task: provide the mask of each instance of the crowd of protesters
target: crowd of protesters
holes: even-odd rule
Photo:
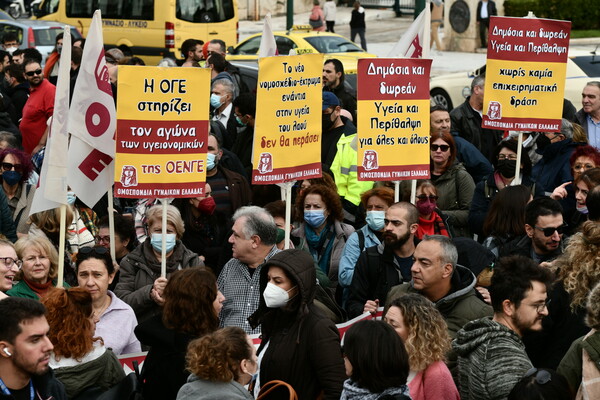
[[[414,205],[409,184],[401,184],[398,203],[390,182],[365,182],[357,180],[356,122],[356,95],[344,82],[343,66],[338,59],[326,59],[323,70],[321,178],[298,181],[289,218],[276,185],[251,185],[253,125],[259,111],[253,91],[240,79],[239,71],[225,60],[225,43],[217,39],[205,43],[191,38],[182,44],[183,67],[212,69],[206,191],[204,196],[174,200],[164,208],[156,199],[115,199],[114,236],[109,233],[107,198],[87,206],[71,190],[68,195],[68,227],[64,259],[59,259],[60,223],[57,209],[29,215],[44,153],[48,120],[53,114],[54,84],[63,37],[57,36],[56,49],[43,66],[41,55],[33,49],[0,51],[1,62],[0,143],[0,234],[0,398],[94,399],[109,395],[128,380],[116,356],[147,351],[137,382],[141,399],[219,399],[288,398],[287,390],[280,387],[264,396],[260,391],[276,379],[288,383],[301,399],[592,399],[600,397],[599,339],[600,259],[600,81],[585,85],[581,111],[566,102],[560,132],[526,132],[519,143],[516,133],[481,129],[484,76],[475,77],[466,103],[451,112],[437,105],[430,112],[430,179],[417,181]],[[105,52],[112,84],[119,80],[115,64],[140,65],[144,62],[116,48]],[[380,319],[361,318],[341,337],[336,324],[381,311]],[[75,81],[82,54],[73,48],[72,77]],[[161,275],[162,252],[166,253],[166,276]],[[178,68],[174,60],[163,60],[160,65]],[[64,284],[57,284],[58,270],[64,270]],[[7,33],[2,42],[12,44],[16,39]],[[285,230],[291,231],[290,241],[285,243]],[[114,242],[115,260],[108,251]]]

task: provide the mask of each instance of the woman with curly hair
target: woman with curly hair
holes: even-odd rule
[[[447,331],[447,325],[441,314],[430,301],[420,294],[407,294],[396,299],[388,306],[384,314],[384,321],[391,325],[402,339],[407,350],[410,368],[410,373],[408,377],[408,385],[412,400],[459,400],[460,396],[452,378],[451,374],[444,362],[445,356],[450,349],[450,337]]]
[[[349,236],[355,231],[352,226],[343,223],[343,210],[341,201],[337,193],[329,187],[322,185],[311,185],[303,191],[296,201],[296,216],[304,220],[291,234],[299,239],[299,244],[296,248],[308,251],[312,256],[317,266],[317,277],[323,287],[330,287],[332,291],[336,291],[338,280],[338,269],[344,248]],[[341,289],[336,297],[341,303]]]
[[[94,337],[95,327],[92,304],[92,296],[86,289],[77,287],[67,289],[59,288],[51,290],[42,301],[47,310],[46,317],[50,328],[48,336],[54,347],[49,364],[58,378],[64,385],[68,398],[74,398],[86,391],[106,390],[113,386],[125,377],[124,371],[112,350],[105,348],[102,339],[98,337]]]
[[[585,324],[585,308],[587,296],[594,286],[600,282],[600,224],[592,221],[585,221],[581,227],[581,231],[572,236],[569,241],[564,253],[551,264],[556,273],[557,280],[549,294],[548,315],[543,321],[543,334],[524,341],[533,365],[555,369],[573,342],[578,338],[588,333],[589,329]]]
[[[242,328],[236,327],[227,327],[195,340],[190,343],[186,357],[187,368],[192,374],[185,385],[178,391],[177,400],[252,400],[253,398],[249,391],[244,388],[251,380],[258,368],[258,362],[252,341]]]
[[[193,267],[174,272],[169,279],[163,293],[164,303],[162,314],[154,316],[135,327],[135,334],[143,345],[150,347],[141,374],[142,381],[144,382],[142,392],[145,400],[164,400],[175,399],[179,390],[186,382],[189,374],[185,370],[185,357],[188,344],[193,340],[218,329],[219,325],[218,316],[225,298],[218,290],[215,275],[205,267]]]

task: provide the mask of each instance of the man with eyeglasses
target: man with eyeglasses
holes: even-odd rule
[[[28,153],[33,155],[45,145],[46,139],[47,121],[53,114],[55,93],[56,87],[44,78],[42,69],[40,65],[37,61],[30,59],[26,59],[24,63],[24,77],[29,82],[30,88],[30,96],[23,109],[22,119],[19,128],[22,134],[22,143],[24,150]]]
[[[525,333],[531,331],[540,331],[542,327],[542,319],[548,314],[547,303],[547,293],[554,280],[553,274],[547,269],[539,266],[530,259],[522,256],[512,256],[500,259],[494,268],[494,273],[489,290],[494,313],[492,318],[483,318],[469,322],[458,333],[452,344],[453,349],[458,355],[458,385],[462,399],[505,399],[515,385],[533,366],[526,352],[522,338]]]
[[[585,131],[589,141],[590,145],[596,147],[600,146],[600,81],[589,81],[582,91],[582,107],[575,115],[574,122],[578,123]]]
[[[381,236],[381,244],[365,249],[360,256],[356,265],[349,290],[350,294],[346,307],[349,318],[355,317],[365,312],[375,313],[380,306],[385,306],[387,294],[393,286],[410,281],[411,277],[411,269],[413,262],[413,254],[415,250],[415,235],[417,231],[419,215],[417,208],[413,204],[406,202],[392,204],[385,213],[384,230]]]
[[[561,254],[563,250],[562,244],[564,231],[567,225],[564,222],[562,213],[563,209],[559,202],[547,197],[542,197],[531,201],[525,208],[525,227],[526,235],[513,240],[500,249],[500,256],[504,256],[518,254],[533,259],[536,263],[549,262],[553,260]]]

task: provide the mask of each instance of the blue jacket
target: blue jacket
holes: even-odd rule
[[[570,158],[575,149],[580,143],[573,142],[570,138],[565,140],[551,144],[541,150],[538,149],[538,153],[542,154],[542,159],[533,167],[532,174],[532,178],[548,193],[552,193],[555,188],[564,183],[573,180],[570,163]]]
[[[457,148],[457,158],[464,165],[466,170],[473,178],[474,182],[478,182],[482,180],[487,176],[493,174],[493,168],[491,164],[475,146],[465,139],[459,136],[458,132],[452,132]]]
[[[351,285],[355,267],[359,257],[363,250],[370,247],[378,245],[381,243],[375,233],[370,229],[368,225],[366,225],[359,229],[364,234],[364,247],[360,248],[359,241],[358,231],[351,234],[347,241],[343,251],[339,266],[339,283],[342,287],[347,288]]]

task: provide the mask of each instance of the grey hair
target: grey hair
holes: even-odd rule
[[[238,209],[234,214],[232,218],[234,222],[243,217],[246,218],[242,231],[246,239],[248,239],[255,235],[258,236],[265,245],[273,245],[276,243],[277,229],[274,219],[265,209],[257,206],[246,206]]]
[[[450,238],[442,235],[425,235],[422,240],[422,242],[430,241],[434,241],[440,244],[441,249],[441,253],[439,256],[443,264],[450,263],[455,270],[458,260],[458,253],[457,249],[455,245]]]
[[[589,81],[591,82],[587,82],[586,86],[595,86],[600,89],[600,81]]]
[[[483,86],[485,83],[485,75],[482,74],[477,76],[472,80],[471,85],[471,93],[472,93],[475,87],[478,86]]]
[[[17,148],[17,140],[14,134],[10,132],[6,131],[0,131],[0,142],[4,141],[8,142],[7,143],[8,148]]]
[[[573,138],[573,126],[571,122],[564,118],[562,118],[561,125],[561,129],[560,133],[566,137],[566,138],[571,139]]]
[[[212,88],[213,88],[218,84],[222,85],[224,90],[232,96],[233,96],[234,90],[234,86],[232,82],[230,80],[226,79],[219,79],[213,83]]]
[[[157,65],[157,66],[162,67],[176,67],[177,65],[176,61],[169,57],[164,57]]]

